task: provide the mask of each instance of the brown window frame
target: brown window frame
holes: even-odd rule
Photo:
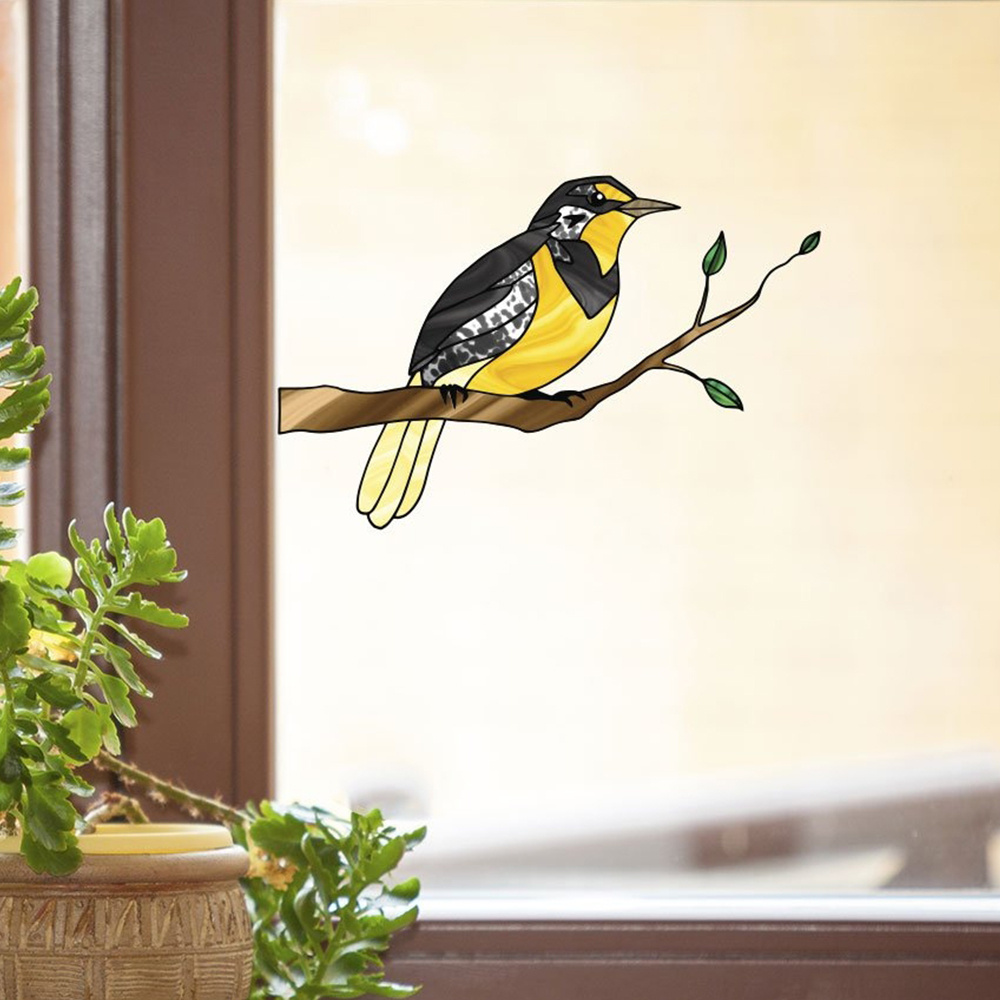
[[[65,525],[76,516],[85,531],[96,532],[107,500],[129,505],[141,516],[163,516],[189,577],[171,602],[192,616],[185,634],[164,636],[165,661],[154,669],[156,699],[143,705],[143,725],[127,735],[126,752],[147,767],[238,802],[268,795],[272,785],[269,472],[273,424],[270,382],[270,290],[268,172],[268,6],[258,2],[127,2],[123,0],[32,0],[29,6],[30,278],[40,291],[37,331],[56,377],[53,406],[39,437],[33,470],[32,523],[37,546],[65,549]]]
[[[30,150],[30,278],[42,295],[37,330],[57,379],[54,406],[40,439],[33,471],[32,524],[38,546],[63,549],[66,521],[76,515],[85,530],[95,531],[106,500],[130,504],[141,515],[163,515],[190,576],[173,601],[192,614],[191,629],[164,642],[169,657],[156,671],[156,699],[145,707],[143,725],[129,735],[125,752],[144,765],[236,801],[270,795],[273,785],[270,474],[275,435],[271,376],[270,3],[266,0],[29,0]],[[987,919],[901,918],[716,919],[454,919],[433,913],[394,947],[391,974],[426,984],[426,996],[444,998],[724,998],[854,998],[886,1000],[1000,995],[1000,924]]]

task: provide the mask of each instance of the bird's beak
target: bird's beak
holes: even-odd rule
[[[640,198],[636,198],[619,207],[619,211],[637,218],[652,213],[679,209],[680,206],[662,201]]]

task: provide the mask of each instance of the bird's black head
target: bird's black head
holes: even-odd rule
[[[679,208],[671,203],[639,198],[626,186],[611,176],[593,176],[568,181],[557,187],[541,206],[531,221],[530,229],[552,228],[552,236],[557,239],[579,239],[583,229],[595,216],[618,212],[630,217],[629,222],[642,215]]]

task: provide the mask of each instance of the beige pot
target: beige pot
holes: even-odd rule
[[[85,855],[81,868],[70,876],[36,875],[17,853],[16,839],[0,840],[0,1000],[246,1000],[250,990],[253,948],[251,925],[238,879],[247,872],[247,854],[234,845],[226,828],[193,824],[128,825],[100,825],[97,833],[79,838]]]

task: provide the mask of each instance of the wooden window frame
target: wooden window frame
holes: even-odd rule
[[[144,706],[143,726],[128,735],[126,753],[142,764],[236,801],[267,796],[273,788],[271,609],[271,454],[275,438],[271,368],[270,3],[261,0],[29,0],[31,280],[42,293],[37,329],[57,379],[52,412],[36,443],[31,518],[37,546],[63,548],[66,522],[73,516],[92,532],[107,499],[165,519],[189,577],[173,602],[191,613],[192,628],[164,643],[169,657],[155,672],[156,699]],[[683,998],[912,1000],[1000,995],[1000,928],[988,905],[957,915],[925,896],[922,916],[874,905],[867,918],[862,900],[849,921],[820,909],[797,921],[721,906],[715,920],[692,914],[617,920],[595,915],[555,919],[524,913],[504,918],[452,916],[432,903],[425,918],[393,948],[392,974],[426,984],[426,995],[441,998]]]
[[[37,331],[56,377],[53,406],[39,437],[33,471],[32,524],[37,546],[64,549],[67,521],[77,516],[84,531],[96,532],[107,500],[129,505],[141,516],[163,516],[189,577],[170,602],[191,614],[191,628],[162,642],[168,657],[154,669],[156,699],[143,705],[143,725],[127,735],[126,752],[142,764],[238,802],[269,794],[272,784],[270,589],[270,454],[273,430],[270,376],[268,5],[260,2],[129,2],[125,0],[32,0],[29,6],[30,278],[40,291]]]

